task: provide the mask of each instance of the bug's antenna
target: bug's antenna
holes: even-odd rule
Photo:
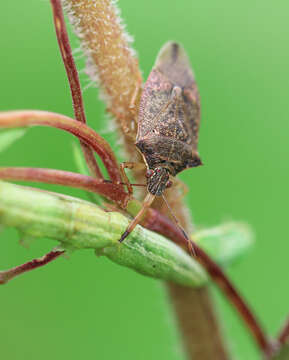
[[[108,183],[120,185],[126,185],[126,183],[124,182],[117,182],[110,180],[104,179],[103,181],[104,183]],[[131,186],[142,187],[146,187],[147,185],[148,184],[144,184],[138,183],[140,184],[134,183],[130,183]]]
[[[191,255],[196,256],[196,254],[193,242],[192,241],[188,236],[187,234],[181,225],[179,221],[174,214],[169,204],[163,194],[162,193],[162,197],[168,209],[170,214],[174,220],[179,229],[180,229],[186,240],[187,241],[188,249]]]

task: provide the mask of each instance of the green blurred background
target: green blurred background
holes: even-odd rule
[[[121,0],[119,4],[129,32],[135,37],[135,45],[146,78],[163,43],[169,40],[177,40],[184,44],[196,73],[202,100],[202,120],[200,138],[200,153],[206,166],[185,171],[180,177],[191,187],[187,198],[196,223],[201,226],[210,226],[232,219],[245,221],[251,224],[256,234],[256,245],[247,257],[229,269],[228,273],[261,319],[267,331],[274,336],[289,309],[288,265],[288,201],[289,113],[288,98],[289,80],[288,19],[289,1],[245,0],[241,2],[225,0],[213,1]],[[23,276],[0,288],[0,346],[2,359],[94,359],[183,359],[178,344],[178,337],[169,313],[165,292],[159,282],[142,276],[102,259],[97,259],[91,250],[74,254],[69,260],[61,259],[41,269]],[[48,0],[14,1],[0,1],[0,76],[1,82],[0,109],[40,109],[73,115],[68,85],[56,42]],[[37,166],[76,171],[72,155],[72,137],[54,129],[34,128],[22,139],[0,156],[0,165]],[[218,292],[212,289],[230,346],[236,359],[256,360],[260,358],[253,342],[235,313]],[[15,229],[8,229],[1,234],[0,251],[0,267],[4,269],[24,262],[49,250],[55,243],[49,240],[36,241],[29,250],[19,246]],[[99,101],[96,88],[89,88],[84,94],[89,124],[106,136],[109,141],[115,141],[107,133],[106,117],[103,104]],[[83,197],[81,192],[64,188],[44,185],[40,187]],[[83,86],[89,83],[82,70],[81,78]],[[83,69],[83,59],[79,59],[79,69]],[[77,47],[77,41],[73,39],[73,48]]]

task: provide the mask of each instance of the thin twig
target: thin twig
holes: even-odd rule
[[[54,260],[64,253],[66,251],[54,250],[48,253],[42,257],[40,258],[34,259],[23,264],[15,267],[8,270],[2,271],[0,271],[0,284],[4,284],[6,283],[15,277],[24,273],[28,271],[30,271],[43,266]]]
[[[99,155],[105,166],[112,181],[117,183],[122,181],[118,166],[118,164],[114,154],[109,144],[97,133],[86,125],[63,115],[44,111],[32,111],[27,110],[25,111],[18,111],[0,112],[0,128],[11,128],[31,126],[35,125],[55,127],[67,131],[71,133],[89,145]]]
[[[65,23],[61,5],[59,0],[51,0],[51,4],[53,12],[53,16],[58,43],[62,58],[66,71],[70,87],[72,97],[75,119],[83,123],[86,123],[86,119],[84,109],[82,96],[78,74],[73,58]],[[96,177],[103,178],[103,176],[94,156],[92,149],[88,145],[81,141],[81,145],[86,161],[91,173]]]
[[[129,195],[122,190],[118,185],[104,180],[76,173],[66,171],[40,168],[6,167],[0,167],[0,179],[15,181],[25,181],[38,182],[68,186],[99,194],[120,205],[126,204],[129,199]]]

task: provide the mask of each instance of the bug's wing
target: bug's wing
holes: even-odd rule
[[[178,129],[177,133],[180,137],[180,140],[191,146],[193,151],[197,151],[198,136],[200,117],[200,108],[199,95],[192,70],[187,56],[182,46],[173,42],[168,42],[161,50],[159,54],[154,67],[146,83],[142,95],[138,123],[138,127],[137,142],[157,132],[159,134],[159,130],[165,131],[166,126]],[[172,95],[174,87],[179,87],[182,91],[172,104]],[[175,111],[176,105],[179,110]],[[169,130],[168,134],[173,132]]]
[[[195,84],[194,75],[187,55],[183,47],[179,44],[175,42],[167,42],[161,49],[159,53],[154,67],[161,71],[168,79],[172,83],[181,87],[182,88],[186,88],[191,87]]]
[[[140,108],[138,118],[138,129],[136,141],[143,139],[150,135],[156,128],[156,126],[162,115],[165,107],[167,105],[172,89],[172,85],[170,81],[156,69],[153,69],[150,74],[145,84],[141,97],[140,104]]]

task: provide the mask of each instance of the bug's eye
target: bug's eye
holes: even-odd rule
[[[170,188],[173,184],[174,183],[170,180],[168,180],[166,184],[166,188]]]
[[[146,177],[149,178],[154,174],[154,170],[150,169],[149,168],[146,172]]]

